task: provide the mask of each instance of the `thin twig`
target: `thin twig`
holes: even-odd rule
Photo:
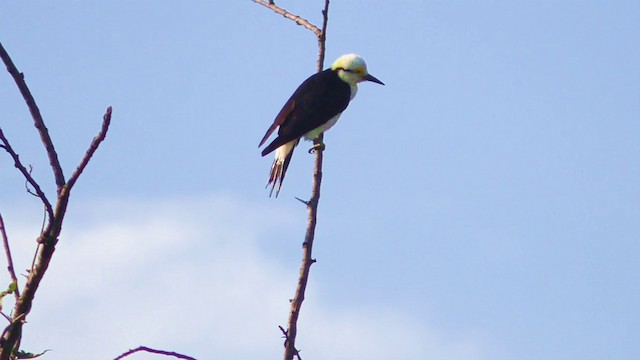
[[[34,124],[39,133],[41,140],[45,147],[54,176],[58,191],[59,193],[62,187],[65,183],[65,178],[52,141],[44,122],[39,109],[24,79],[24,74],[19,72],[9,55],[0,42],[0,56],[7,67],[7,71],[11,74],[23,97],[33,118]]]
[[[321,30],[316,26],[312,24],[307,20],[297,15],[291,13],[280,7],[276,5],[272,2],[268,2],[263,0],[251,0],[254,2],[264,6],[285,17],[293,21],[297,24],[306,28],[314,33],[319,38],[321,34]]]
[[[9,324],[4,328],[2,333],[0,335],[0,339],[4,339],[6,334],[10,331],[17,325],[18,325],[22,324],[24,316],[24,314],[21,315],[10,319],[10,324]],[[4,352],[2,354],[4,357]]]
[[[2,312],[0,312],[0,313],[10,324],[11,320],[11,317]]]
[[[28,269],[29,273],[31,270],[32,272],[36,265],[36,263],[41,245],[41,243],[38,243],[35,250],[32,260],[32,263],[30,269]]]
[[[318,38],[318,46],[319,52],[318,56],[317,71],[320,72],[323,70],[324,66],[325,55],[326,43],[326,35],[328,20],[328,16],[329,6],[330,0],[325,0],[325,6],[322,12],[323,16],[323,21],[321,33],[317,34]]]
[[[1,128],[0,129],[0,140],[2,143],[0,146],[2,148],[13,158],[14,162],[14,166],[20,171],[27,182],[34,188],[36,195],[40,198],[44,205],[49,216],[49,218],[53,218],[53,209],[51,204],[47,198],[45,194],[39,185],[32,176],[30,171],[28,171],[24,165],[20,162],[19,156],[14,150],[5,136]]]
[[[134,353],[141,351],[145,351],[154,354],[169,356],[172,356],[180,359],[189,360],[196,360],[195,358],[185,355],[174,352],[167,351],[154,349],[144,346],[139,346],[138,348],[132,349],[122,354],[113,360],[120,360]]]
[[[20,295],[19,291],[18,282],[14,268],[9,242],[3,218],[0,213],[0,233],[2,237],[3,244],[7,261],[7,269],[10,275],[12,282],[15,282],[16,288],[15,286],[14,294],[17,301]]]
[[[94,137],[89,147],[79,165],[69,179],[66,185],[70,188],[73,187],[78,178],[82,173],[100,144],[105,138],[108,131],[111,120],[112,111],[112,107],[109,106],[104,114],[103,119],[101,130],[98,135]]]
[[[38,194],[33,191],[29,188],[29,183],[26,179],[25,181],[25,190],[30,194],[33,196],[38,197]],[[29,168],[29,174],[31,175],[33,172],[33,167],[30,163]]]
[[[281,331],[283,334],[283,336],[285,339],[284,345],[285,347],[286,348],[289,341],[288,333],[287,332],[282,326],[278,326]],[[297,358],[298,360],[302,360],[300,355],[300,351],[294,348],[294,354]]]

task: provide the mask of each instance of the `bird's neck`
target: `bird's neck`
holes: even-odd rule
[[[356,96],[358,89],[357,84],[354,83],[354,84],[349,83],[351,92],[350,99],[351,100]]]

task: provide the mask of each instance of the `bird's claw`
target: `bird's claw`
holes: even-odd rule
[[[320,143],[315,143],[313,147],[308,150],[309,153],[311,154],[315,153],[319,151],[321,152],[325,150],[325,144],[322,142],[318,142]]]

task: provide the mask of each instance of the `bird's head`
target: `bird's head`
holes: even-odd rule
[[[353,85],[363,81],[371,81],[383,85],[385,84],[372,75],[368,73],[365,61],[359,56],[355,54],[347,54],[338,58],[331,67],[331,70],[336,71],[341,79],[346,82]]]

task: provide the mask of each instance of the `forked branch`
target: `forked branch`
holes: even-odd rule
[[[21,162],[18,156],[0,128],[0,147],[10,154],[16,166],[44,204],[47,214],[46,223],[37,241],[37,252],[35,264],[30,270],[22,292],[16,291],[17,298],[9,324],[0,335],[0,360],[8,360],[13,357],[18,350],[22,335],[22,327],[31,309],[36,292],[53,256],[66,212],[71,190],[101,143],[105,139],[111,120],[112,110],[109,106],[103,117],[102,129],[93,140],[73,175],[66,182],[56,151],[38,107],[24,80],[24,75],[19,72],[4,47],[0,43],[0,56],[19,89],[29,109],[52,168],[57,189],[57,194],[55,207],[50,202],[40,186]],[[2,236],[9,265],[10,276],[15,280],[7,236],[4,230],[4,223],[2,227]]]

